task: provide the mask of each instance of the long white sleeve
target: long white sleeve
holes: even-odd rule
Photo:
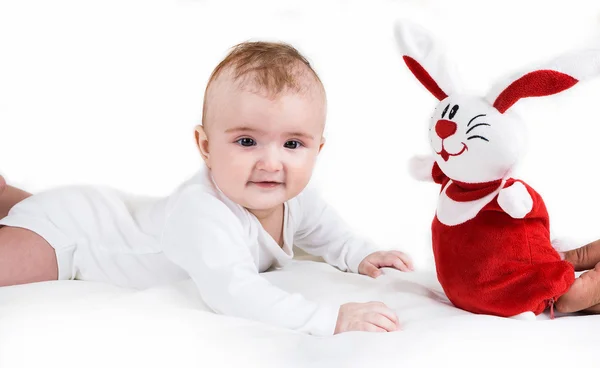
[[[198,288],[202,298],[215,312],[259,321],[269,324],[321,336],[332,335],[335,327],[339,306],[318,304],[307,300],[300,294],[291,294],[274,286],[260,275],[250,252],[241,222],[224,203],[198,186],[192,185],[183,191],[167,217],[162,240],[163,251],[170,260],[188,272]]]
[[[321,257],[328,263],[342,270],[357,273],[360,262],[369,254],[381,250],[370,242],[355,235],[334,209],[325,202],[314,189],[307,189],[297,197],[301,219],[294,240],[295,245],[309,253]]]

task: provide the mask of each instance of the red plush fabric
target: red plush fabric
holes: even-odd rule
[[[451,186],[446,191],[446,195],[456,202],[467,202],[483,198],[498,189],[502,182],[502,180],[495,180],[497,181],[482,183],[464,183],[456,181],[453,181]]]
[[[552,70],[537,70],[523,76],[512,83],[497,97],[493,105],[501,114],[507,110],[521,98],[551,95],[562,91],[571,87],[576,84],[578,80],[566,74]]]
[[[403,59],[409,69],[414,75],[437,99],[441,101],[447,97],[447,95],[439,86],[427,71],[423,68],[419,62],[409,56],[403,56]]]
[[[495,315],[507,317],[530,311],[540,314],[554,301],[568,290],[575,279],[573,265],[562,260],[551,244],[549,229],[549,217],[542,197],[523,181],[534,202],[532,211],[523,219],[514,219],[502,210],[497,201],[497,197],[485,206],[476,217],[456,226],[448,226],[441,223],[436,216],[432,224],[432,241],[438,278],[447,296],[455,306],[474,313]],[[516,180],[509,179],[505,186],[511,186]],[[490,186],[498,187],[495,181]]]
[[[432,170],[432,177],[435,183],[440,184],[442,184],[442,188],[447,184],[445,183],[449,180],[447,177],[443,172],[437,163],[438,162],[434,162]]]

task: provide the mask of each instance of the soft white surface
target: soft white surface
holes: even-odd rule
[[[476,1],[472,0],[301,0],[293,1],[173,0],[0,0],[0,171],[12,182],[34,192],[63,184],[83,183],[106,184],[139,194],[164,195],[197,169],[199,158],[192,139],[193,126],[200,121],[204,85],[212,69],[232,44],[249,39],[276,39],[293,43],[311,59],[325,84],[329,100],[327,141],[314,178],[328,199],[355,228],[381,244],[403,248],[413,255],[421,269],[431,265],[429,231],[439,187],[410,179],[406,162],[412,155],[428,153],[426,125],[435,102],[405,68],[394,46],[392,20],[401,16],[421,21],[440,37],[459,69],[464,86],[483,94],[497,79],[566,51],[600,40],[600,3],[596,0],[555,1],[541,0]],[[598,318],[580,317],[530,323],[468,315],[443,304],[415,282],[400,282],[400,273],[375,281],[332,272],[326,266],[307,264],[265,276],[291,290],[301,290],[314,300],[338,298],[350,301],[380,299],[393,305],[405,323],[405,332],[382,335],[351,333],[322,340],[202,312],[191,283],[136,293],[96,284],[61,283],[0,289],[0,368],[24,367],[195,366],[266,360],[287,367],[293,362],[321,362],[328,366],[363,366],[385,362],[390,366],[570,366],[598,362]],[[597,209],[600,201],[597,143],[600,128],[597,105],[600,83],[597,78],[554,97],[521,101],[514,107],[528,124],[530,148],[517,175],[541,193],[549,209],[555,234],[587,241],[600,237]],[[248,360],[233,355],[248,352]],[[433,273],[422,275],[431,281]]]
[[[598,335],[599,316],[560,317],[550,321],[546,314],[533,321],[522,321],[470,314],[450,306],[440,290],[431,273],[404,273],[388,269],[377,279],[340,272],[325,264],[307,261],[296,261],[290,267],[262,275],[288,291],[298,291],[317,301],[334,302],[382,300],[397,312],[403,327],[403,331],[383,334],[354,332],[323,338],[314,337],[240,319],[215,315],[208,311],[190,281],[136,292],[91,282],[64,281],[0,289],[0,368],[29,367],[197,367],[201,366],[286,367],[302,366],[345,367],[378,366],[431,367],[439,365],[468,367],[579,366],[598,362]]]

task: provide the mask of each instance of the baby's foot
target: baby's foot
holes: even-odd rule
[[[600,262],[595,267],[595,268],[583,274],[575,280],[568,292],[561,296],[557,301],[555,305],[557,310],[562,313],[570,313],[580,311],[594,306],[600,303]]]

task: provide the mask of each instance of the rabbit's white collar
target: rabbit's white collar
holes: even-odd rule
[[[481,183],[466,183],[454,180],[452,181],[452,185],[448,185],[446,191],[446,195],[453,200],[459,202],[468,202],[482,198],[493,192],[504,183],[502,179],[499,179],[494,181]]]
[[[461,224],[473,218],[489,203],[495,198],[503,187],[506,181],[505,179],[495,182],[489,182],[492,183],[497,183],[497,187],[488,194],[476,199],[469,201],[458,201],[451,198],[447,192],[451,185],[457,185],[451,179],[447,182],[439,196],[438,201],[436,215],[440,222],[448,226],[453,226]]]

